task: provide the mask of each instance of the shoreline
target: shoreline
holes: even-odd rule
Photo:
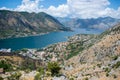
[[[19,38],[28,37],[37,36],[46,35],[44,34],[49,34],[51,32],[48,32],[44,33],[36,34],[23,36],[13,37],[9,37],[0,39],[1,40],[10,39]]]
[[[52,31],[50,32],[48,32],[36,34],[28,35],[24,36],[12,37],[0,38],[0,40],[11,39],[17,38],[28,37],[35,36],[39,36],[48,34],[52,32],[67,32],[69,31]]]

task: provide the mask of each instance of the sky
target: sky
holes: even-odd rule
[[[5,10],[19,11],[36,12],[36,13],[41,12],[45,12],[55,17],[63,17],[80,18],[94,18],[103,17],[107,17],[109,16],[115,18],[119,18],[120,20],[120,0],[0,0],[0,10],[6,9]]]

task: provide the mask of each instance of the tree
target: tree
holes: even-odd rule
[[[61,68],[60,67],[58,63],[56,62],[49,62],[47,66],[48,70],[49,71],[50,71],[52,76],[58,75]]]

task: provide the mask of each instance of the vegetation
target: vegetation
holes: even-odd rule
[[[41,74],[39,73],[38,72],[35,76],[34,80],[43,80],[41,78]]]
[[[47,71],[45,72],[47,73],[45,73],[47,77],[51,76],[51,72]]]
[[[109,75],[108,71],[106,74],[106,77],[110,76]]]
[[[98,38],[99,39],[103,38],[104,36],[110,33],[109,29],[108,31],[107,29],[106,31],[99,35]]]
[[[111,71],[108,67],[103,69],[105,70],[104,71],[108,73]]]
[[[87,76],[84,80],[89,80]]]
[[[72,78],[71,76],[70,80],[74,80],[73,76]]]
[[[112,57],[114,59],[112,60],[117,60],[118,58],[118,56],[116,55]]]
[[[120,61],[119,60],[118,62],[111,67],[116,68],[120,67]]]
[[[58,75],[61,68],[57,62],[49,62],[47,66],[48,70],[49,71],[50,71],[52,76],[57,76]]]
[[[8,77],[8,80],[19,80],[19,79],[22,74],[19,72],[15,72],[13,75],[12,73],[10,77]]]
[[[27,48],[22,48],[24,49],[20,50],[26,53],[28,50]]]
[[[70,43],[67,47],[66,49],[71,51],[70,52],[67,56],[66,58],[67,60],[74,56],[78,55],[80,52],[84,50],[83,43],[84,42],[79,42],[75,43]]]
[[[70,55],[69,53],[66,59],[68,60],[68,59],[72,58],[72,57],[77,55],[83,50],[85,49],[81,47],[80,49],[75,51],[71,51]]]
[[[36,70],[42,75],[44,74],[44,68],[42,67],[40,67]]]
[[[5,80],[1,77],[0,75],[0,80]]]
[[[36,70],[38,71],[36,75],[35,76],[35,80],[42,80],[42,76],[44,75],[44,68],[40,67]]]
[[[34,70],[36,67],[35,63],[32,61],[28,59],[26,59],[22,64],[20,67],[21,70]]]
[[[1,60],[0,63],[0,68],[2,68],[6,71],[8,71],[12,70],[12,65],[6,61],[5,60]]]

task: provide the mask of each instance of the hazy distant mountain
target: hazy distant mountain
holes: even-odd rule
[[[49,32],[53,31],[66,30],[67,30],[60,22],[51,16],[43,12],[37,13],[38,14],[34,13],[22,12],[17,12],[5,10],[0,10],[0,38],[4,38],[13,37],[25,36],[37,34]]]
[[[86,19],[72,18],[59,18],[61,17],[57,18],[60,22],[64,24],[65,26],[73,28],[83,28],[96,29],[105,30],[111,27],[117,23],[120,22],[120,19],[117,19],[109,17],[103,17],[105,18],[101,17],[97,18]]]

